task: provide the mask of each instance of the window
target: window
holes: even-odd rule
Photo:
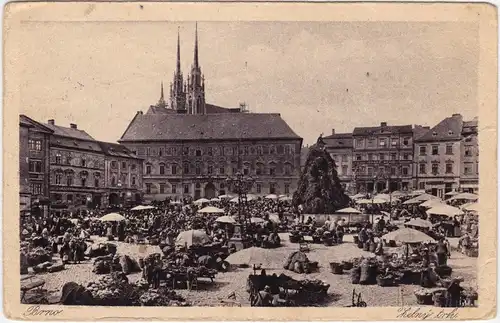
[[[225,167],[220,167],[219,170],[219,174],[224,175],[225,173]]]
[[[185,174],[189,174],[189,165],[190,164],[186,163],[183,165],[183,173]]]
[[[426,164],[422,163],[420,164],[419,165],[419,173],[422,174],[426,174]]]
[[[432,173],[433,175],[437,175],[439,172],[439,165],[437,163],[433,163],[432,166]]]
[[[31,189],[31,193],[35,195],[38,195],[42,193],[42,185],[39,183],[32,183],[30,189]]]
[[[284,184],[284,192],[285,194],[289,194],[289,192],[290,184]]]
[[[159,169],[160,175],[164,175],[165,173],[165,166],[164,164],[160,164],[160,168]]]
[[[396,168],[395,167],[391,167],[390,170],[390,175],[396,175]]]
[[[343,176],[347,175],[348,171],[348,167],[347,165],[343,165],[342,168],[342,175],[345,175]]]
[[[136,164],[131,164],[130,166],[132,171],[135,171],[136,169]]]
[[[163,156],[163,149],[161,146],[158,150],[158,156],[161,156],[159,157]]]
[[[71,160],[72,162],[71,156],[67,156],[66,159],[66,163],[67,165],[71,165]]]
[[[262,175],[264,171],[264,165],[261,163],[257,163],[256,168],[256,175]]]
[[[369,177],[370,176],[374,175],[373,174],[373,168],[372,167],[368,167],[367,169]]]
[[[82,187],[86,187],[86,178],[81,178],[81,185]]]
[[[116,161],[112,161],[111,164],[111,168],[117,168],[117,162]]]
[[[199,147],[197,150],[196,148],[196,156],[199,156],[197,157],[202,156],[202,151]]]
[[[276,184],[274,183],[270,183],[269,192],[269,194],[275,194],[276,190]]]
[[[207,168],[207,174],[212,174],[213,172],[213,166],[212,165],[208,165]]]
[[[396,160],[397,155],[395,153],[391,153],[391,158],[390,156],[391,160]]]
[[[55,158],[55,162],[56,164],[60,164],[62,163],[62,159],[61,154],[57,153],[59,154],[56,154]]]
[[[121,168],[126,170],[127,167],[126,162],[122,162],[121,164]]]
[[[62,175],[61,173],[57,173],[53,176],[55,176],[55,184],[58,185],[62,184]]]
[[[403,160],[409,160],[410,158],[409,159],[409,154],[405,153],[404,155],[403,153]]]
[[[148,174],[148,175],[152,173],[152,166],[150,165],[146,165],[146,174]]]
[[[151,152],[150,147],[147,147],[146,150],[146,155],[149,156],[151,155]]]
[[[41,173],[42,171],[42,166],[41,161],[30,161],[29,164],[29,172],[34,172]]]
[[[184,194],[189,194],[189,185],[188,184],[184,184]]]
[[[409,140],[411,140],[407,137],[403,139],[403,144],[404,146],[408,146],[409,144]]]
[[[66,178],[67,182],[67,186],[72,186],[73,184],[73,175],[69,174],[68,174]]]
[[[29,138],[28,144],[29,142],[29,150],[35,150],[35,144],[34,140],[30,139]]]
[[[144,184],[146,185],[146,192],[147,194],[151,194],[151,189],[152,185],[153,184],[149,183]]]
[[[67,198],[67,202],[73,202],[73,195],[72,194],[68,194],[66,200]]]
[[[399,139],[394,138],[392,139],[391,140],[391,144],[393,147],[397,146],[398,140]]]
[[[446,171],[444,171],[448,174],[452,174],[453,172],[453,164],[449,163],[446,163]]]
[[[409,172],[409,171],[408,167],[403,167],[402,170],[402,175],[407,176]]]
[[[256,184],[256,191],[259,195],[261,193],[262,189],[261,184],[257,183],[259,184]]]
[[[263,154],[265,155],[269,154],[269,147],[267,146],[263,146]]]
[[[419,152],[421,156],[425,156],[426,154],[426,146],[419,146]]]
[[[437,145],[433,145],[432,148],[432,155],[436,155],[440,154],[438,152],[438,147]]]
[[[419,188],[420,190],[424,190],[425,188],[425,182],[420,182],[419,184]]]
[[[212,147],[208,147],[207,150],[207,154],[208,156],[212,156],[213,154],[213,148]]]
[[[368,159],[369,161],[373,160],[373,154],[371,153],[368,154]]]
[[[375,140],[371,139],[368,139],[368,147],[374,147],[375,145]]]
[[[379,154],[379,160],[383,161],[384,159],[385,161],[385,154],[381,154],[383,153]]]
[[[269,169],[269,174],[272,176],[276,174],[276,164],[272,162],[271,164],[270,162]]]
[[[473,173],[473,168],[472,163],[465,163],[464,166],[464,173],[465,175],[469,175]]]
[[[285,154],[284,153],[284,149],[283,145],[278,145],[277,148],[277,153],[281,155]]]
[[[472,156],[472,146],[465,146],[465,156],[468,157]]]
[[[195,168],[196,174],[197,175],[201,175],[201,165],[198,163],[197,163]]]
[[[362,156],[360,155],[356,155],[356,159],[357,161],[361,161],[362,160]]]
[[[453,145],[446,145],[446,154],[449,155],[453,155]]]
[[[186,156],[189,154],[189,147],[183,147],[182,153],[185,157]]]
[[[363,145],[363,139],[356,139],[356,147],[362,147]]]
[[[116,178],[114,177],[112,177],[111,181],[111,185],[112,187],[116,186]]]
[[[243,174],[246,175],[250,174],[249,173],[249,169],[248,168],[244,168],[243,170]]]
[[[98,178],[94,178],[94,187],[99,187],[99,180]],[[135,176],[133,179],[133,184],[135,180]]]
[[[164,194],[165,192],[165,185],[164,183],[160,183],[160,187],[159,191],[160,189],[160,194]]]
[[[172,184],[171,186],[171,190],[172,194],[176,194],[177,192],[176,188],[176,184]]]
[[[380,148],[381,147],[385,147],[387,143],[386,140],[388,139],[384,138],[380,138],[379,141]]]
[[[171,167],[171,173],[172,175],[176,175],[177,173],[177,166],[176,164],[172,164]]]
[[[292,171],[292,165],[288,163],[285,163],[284,168],[284,174],[287,175],[291,175]]]

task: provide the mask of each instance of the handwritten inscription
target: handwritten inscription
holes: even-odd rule
[[[459,313],[458,308],[438,309],[432,308],[410,307],[402,307],[398,309],[398,315],[395,317],[402,319],[430,320],[451,320],[458,319]]]
[[[26,309],[27,310],[23,313],[25,317],[26,316],[56,316],[62,313],[64,311],[62,310],[53,310],[43,309],[39,307],[41,306],[31,306]]]

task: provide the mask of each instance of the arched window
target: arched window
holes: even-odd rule
[[[276,175],[276,163],[274,162],[270,162],[269,165],[269,175]]]
[[[284,153],[287,155],[291,154],[290,153],[290,147],[289,145],[285,145],[284,149]]]
[[[114,187],[116,186],[116,178],[113,176],[111,179],[111,186]]]
[[[285,163],[284,166],[284,174],[287,175],[291,175],[292,173],[292,165],[289,163]]]
[[[276,154],[276,147],[273,145],[272,144],[269,148],[269,153],[272,155]]]
[[[152,165],[150,164],[146,164],[146,174],[148,175],[152,173]]]
[[[243,167],[243,174],[245,175],[249,175],[250,171],[250,163],[248,162],[244,162]]]
[[[184,163],[183,168],[183,173],[185,174],[189,174],[190,166],[189,168],[189,163]]]
[[[196,171],[196,175],[201,175],[202,169],[201,165],[200,163],[196,163],[196,169],[195,167]]]
[[[131,185],[135,186],[136,184],[136,177],[134,176],[132,177],[132,181]]]
[[[60,153],[57,153],[55,157],[55,163],[58,164],[62,164],[62,157]]]
[[[162,162],[159,166],[159,169],[160,175],[164,175],[165,173],[165,166]]]
[[[69,173],[66,175],[67,185],[68,186],[72,186],[73,184],[73,174]]]
[[[171,171],[172,175],[176,175],[177,173],[177,166],[176,164],[172,164],[171,167]]]
[[[263,175],[264,173],[264,164],[260,163],[259,161],[256,165],[256,175]]]

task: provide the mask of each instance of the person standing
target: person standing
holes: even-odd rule
[[[444,238],[440,238],[438,242],[436,247],[437,265],[439,266],[443,266],[447,264],[447,258],[449,254],[448,246],[447,245],[444,240]]]

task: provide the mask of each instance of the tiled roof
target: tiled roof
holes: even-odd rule
[[[462,116],[460,114],[456,114],[452,116],[444,119],[439,123],[435,126],[429,130],[422,136],[416,140],[420,142],[431,141],[447,141],[460,140],[463,124]]]
[[[102,150],[106,155],[119,157],[130,158],[139,159],[133,152],[124,146],[120,144],[116,143],[102,142],[98,142]]]
[[[174,110],[162,107],[154,106],[152,106],[154,105],[150,106],[146,113],[149,114],[173,114],[177,112]]]
[[[236,113],[209,114],[201,115],[171,114],[146,114],[138,113],[131,122],[119,142],[132,141],[171,140],[198,140],[221,139],[262,139],[266,138],[285,139],[301,139],[278,114]]]
[[[95,139],[89,135],[89,134],[82,130],[78,129],[64,127],[56,125],[48,124],[42,124],[47,127],[53,131],[55,136],[60,136],[74,139],[91,141],[95,141]]]
[[[477,133],[478,121],[476,117],[474,120],[468,121],[464,121],[463,124],[462,133]]]
[[[387,126],[381,127],[383,126],[371,127],[358,127],[354,128],[353,135],[356,136],[361,136],[383,134],[393,134],[412,133],[412,125],[403,125],[399,126]]]
[[[207,103],[206,106],[206,112],[209,113],[239,113],[241,109],[237,108],[226,108]]]
[[[327,149],[328,148],[352,148],[353,146],[353,137],[352,133],[340,133],[338,134],[334,134],[323,138],[326,144]]]
[[[428,132],[431,129],[428,127],[424,127],[420,125],[415,125],[415,127],[413,129],[413,136],[414,140],[417,140]]]
[[[26,126],[30,126],[39,131],[50,133],[54,132],[53,131],[42,124],[30,118],[25,115],[21,114],[20,117],[20,123]]]

